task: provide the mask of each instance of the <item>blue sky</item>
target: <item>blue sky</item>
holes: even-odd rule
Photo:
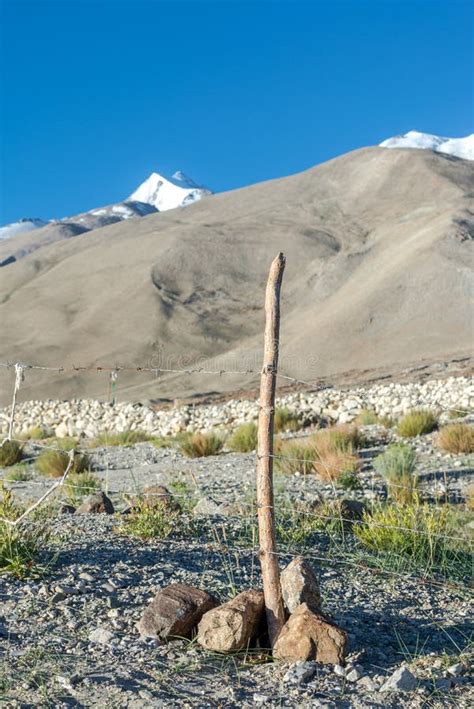
[[[473,5],[465,0],[310,0],[193,0],[60,0],[2,0],[1,87],[1,224],[23,217],[62,217],[125,198],[153,170],[171,175],[177,168],[218,192],[301,170],[345,152],[412,129],[457,137],[473,132]]]

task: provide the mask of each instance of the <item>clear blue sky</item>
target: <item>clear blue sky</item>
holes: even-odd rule
[[[342,153],[412,129],[457,137],[473,132],[473,4],[467,0],[259,0],[147,0],[2,0],[1,159],[2,176],[0,224],[26,216],[61,217],[125,198],[153,169],[168,176],[178,168],[215,190],[220,191],[296,172]]]

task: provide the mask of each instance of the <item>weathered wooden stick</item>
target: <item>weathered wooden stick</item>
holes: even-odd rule
[[[260,391],[260,407],[258,421],[257,456],[257,495],[259,538],[259,556],[261,565],[267,622],[270,642],[272,647],[276,641],[285,621],[281,591],[278,559],[276,551],[273,499],[273,434],[276,375],[278,363],[280,314],[279,299],[285,261],[284,253],[279,253],[271,265],[266,289],[265,304],[265,321],[264,355]]]

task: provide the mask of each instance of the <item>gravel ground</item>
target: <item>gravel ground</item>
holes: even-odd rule
[[[44,577],[22,581],[6,576],[0,578],[0,705],[11,707],[377,707],[473,706],[474,694],[467,667],[472,630],[470,597],[466,588],[378,572],[337,557],[326,534],[316,534],[309,552],[320,580],[324,611],[349,633],[349,667],[340,675],[338,668],[311,663],[303,669],[283,663],[265,663],[259,650],[233,657],[213,656],[187,640],[164,644],[140,638],[135,626],[144,608],[159,588],[177,580],[200,587],[226,600],[237,590],[260,586],[259,566],[254,550],[234,541],[246,519],[233,515],[242,503],[251,520],[255,469],[255,454],[225,453],[217,457],[189,460],[173,449],[158,449],[146,443],[127,448],[100,448],[91,452],[92,466],[119,511],[128,505],[124,496],[156,482],[179,489],[183,506],[188,498],[221,505],[219,517],[189,517],[187,534],[180,532],[166,540],[133,540],[117,532],[126,517],[119,515],[54,515],[46,520],[52,534],[42,562],[52,564]],[[440,454],[434,447],[431,435],[413,441],[418,453],[422,494],[432,501],[438,496],[461,502],[473,468],[470,457]],[[310,503],[336,495],[347,497],[348,493],[318,481],[315,476],[275,476],[276,498]],[[366,427],[373,443],[362,452],[365,463],[361,473],[362,489],[349,495],[361,499],[386,498],[385,484],[374,475],[370,461],[395,435],[378,427]],[[380,693],[382,683],[405,663],[419,681],[417,690],[409,692]],[[31,480],[8,484],[20,499],[36,499],[52,482],[35,475]]]

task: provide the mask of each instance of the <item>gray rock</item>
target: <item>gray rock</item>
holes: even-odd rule
[[[137,628],[141,636],[152,638],[188,637],[206,612],[215,607],[218,603],[211,595],[197,588],[176,582],[159,591],[145,610],[141,618],[137,624]]]
[[[321,603],[319,584],[317,577],[308,561],[300,555],[287,565],[281,574],[281,585],[283,600],[288,611],[291,615],[300,604],[305,603],[313,610],[319,610]]]
[[[103,492],[99,492],[90,495],[85,498],[80,506],[76,509],[75,513],[76,515],[85,514],[94,514],[101,513],[114,514],[114,508],[110,499]]]
[[[348,682],[357,682],[363,676],[361,672],[356,668],[352,668],[348,672],[347,671],[346,678]]]
[[[306,661],[303,662],[299,662],[291,666],[283,677],[283,682],[287,684],[298,685],[305,683],[313,677],[317,668],[316,662]]]
[[[107,629],[99,627],[94,630],[90,633],[88,637],[89,641],[98,644],[107,645],[111,643],[115,636],[114,633]]]
[[[390,692],[413,691],[418,687],[418,681],[414,676],[406,667],[400,667],[385,681],[379,691],[382,692]]]
[[[447,673],[453,676],[458,676],[463,674],[465,670],[465,666],[461,663],[457,663],[452,665],[447,669]]]

